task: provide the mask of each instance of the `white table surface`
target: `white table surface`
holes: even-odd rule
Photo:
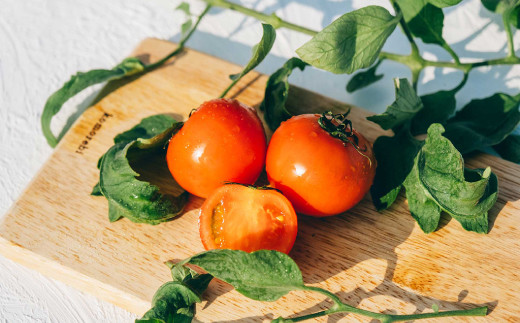
[[[41,133],[40,118],[43,106],[48,96],[60,87],[73,73],[98,68],[110,68],[130,53],[143,38],[150,37],[178,40],[183,14],[173,11],[179,0],[36,0],[30,1],[0,0],[0,219],[22,192],[52,152]],[[39,274],[0,256],[0,322],[132,322],[137,316],[122,309]],[[459,7],[446,10],[444,36],[458,53],[469,60],[504,56],[506,48],[505,35],[498,16],[494,16],[481,7],[479,0],[466,0]],[[261,27],[257,21],[232,12],[213,9],[201,24],[199,29],[188,43],[189,47],[241,64],[248,60],[251,46],[260,39]],[[303,74],[296,71],[291,78],[291,82],[335,98],[374,111],[381,111],[394,100],[392,77],[409,77],[408,71],[395,63],[385,63],[379,68],[385,75],[384,79],[372,87],[350,94],[345,91],[345,85],[350,76],[332,74],[310,69]],[[370,4],[378,4],[390,8],[386,0],[355,0],[349,1],[321,0],[244,0],[242,4],[269,12],[275,11],[282,18],[317,30],[328,24],[342,13]],[[457,95],[458,107],[462,106],[472,98],[488,96],[498,91],[514,94],[520,92],[520,67],[487,67],[471,73],[468,85]],[[272,53],[258,69],[266,74],[274,71],[310,37],[286,30],[279,30]],[[460,73],[446,69],[428,69],[423,74],[419,89],[422,94],[454,86],[461,78]],[[53,124],[56,134],[70,115],[85,107],[97,88],[85,91],[68,103]],[[409,47],[401,32],[395,32],[385,47],[387,51],[406,53]],[[444,51],[434,46],[420,44],[429,58],[450,59]],[[199,13],[205,5],[196,0],[190,0],[193,12]],[[520,36],[518,32],[514,41],[519,48]]]

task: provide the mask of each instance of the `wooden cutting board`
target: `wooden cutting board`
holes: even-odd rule
[[[118,83],[119,88],[86,111],[66,135],[33,181],[5,216],[0,226],[0,251],[6,256],[43,273],[140,315],[149,309],[153,294],[161,284],[172,279],[164,261],[183,259],[203,250],[198,234],[197,217],[201,199],[192,197],[185,214],[173,221],[156,226],[135,224],[125,219],[112,223],[108,221],[106,199],[88,195],[98,179],[97,160],[111,145],[114,136],[138,123],[142,118],[159,113],[171,113],[184,120],[190,111],[204,101],[217,97],[229,82],[228,75],[239,71],[240,67],[199,52],[189,50],[165,66],[126,85]],[[298,238],[291,254],[302,270],[305,282],[327,288],[351,304],[370,310],[406,314],[430,311],[434,303],[442,310],[463,309],[485,304],[493,310],[486,318],[459,318],[453,321],[520,322],[520,304],[518,294],[520,290],[520,166],[482,153],[466,161],[470,167],[491,166],[499,179],[499,200],[490,212],[493,226],[488,236],[464,231],[457,221],[444,218],[440,230],[428,235],[422,233],[410,215],[403,196],[388,211],[377,213],[368,197],[346,214],[325,218],[300,217]],[[206,301],[197,307],[197,319],[203,322],[254,322],[297,314],[307,314],[325,309],[330,304],[322,296],[304,292],[294,292],[274,303],[252,301],[242,296],[224,283],[213,281],[205,295]],[[289,105],[292,110],[301,112],[328,109],[346,109],[346,105],[299,88],[292,88]],[[267,77],[252,71],[230,94],[248,105],[258,106],[262,99]],[[150,38],[139,45],[134,54],[146,61],[155,61],[175,49],[175,44]],[[369,112],[353,107],[351,115],[354,125],[372,141],[384,131],[365,119]],[[161,161],[150,164],[154,172],[148,175],[174,190],[175,186]],[[369,321],[365,317],[350,315],[334,315],[333,321]]]

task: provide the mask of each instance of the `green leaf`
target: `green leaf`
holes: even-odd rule
[[[265,92],[264,99],[260,106],[260,110],[264,112],[264,119],[272,131],[276,130],[282,121],[289,119],[292,115],[286,108],[286,102],[288,97],[289,89],[288,77],[289,77],[294,69],[298,68],[303,71],[308,64],[297,58],[293,57],[287,61],[284,65],[270,76],[267,82]]]
[[[508,20],[515,28],[520,29],[520,6],[517,6],[513,9],[512,10]]]
[[[501,142],[493,147],[500,155],[503,158],[512,162],[516,163],[520,163],[520,135],[510,135]]]
[[[254,46],[252,50],[252,56],[245,68],[239,73],[230,75],[230,79],[233,81],[226,91],[220,96],[223,97],[231,87],[235,84],[244,76],[252,70],[262,62],[270,51],[273,45],[276,38],[276,31],[271,25],[267,24],[262,24],[263,30],[263,34],[261,39],[259,43]]]
[[[428,0],[428,2],[437,7],[442,8],[443,8],[456,5],[460,3],[463,0]]]
[[[173,266],[171,269],[172,279],[183,284],[187,286],[196,293],[200,296],[207,288],[210,282],[214,278],[209,274],[199,274],[192,269],[185,266]]]
[[[368,69],[357,73],[351,78],[347,84],[346,88],[347,92],[351,93],[357,90],[361,89],[370,85],[382,79],[384,75],[380,74],[376,74],[376,71],[381,61],[380,59],[375,65]]]
[[[136,179],[140,175],[131,168],[130,163],[144,156],[148,157],[152,154],[164,152],[164,147],[173,134],[182,126],[183,122],[177,122],[168,129],[152,138],[148,139],[139,138],[128,143],[123,142],[112,146],[102,158],[100,168],[100,190],[109,203],[109,218],[112,223],[123,216],[134,222],[156,224],[166,221],[180,214],[188,198],[188,192],[176,197],[160,193],[158,186]]]
[[[413,35],[420,38],[423,42],[428,43],[437,44],[442,46],[446,44],[446,42],[442,36],[444,15],[442,9],[428,2],[428,0],[396,0],[403,14],[405,21]]]
[[[190,268],[183,266],[174,266],[172,269],[172,275],[173,281],[167,283],[160,287],[153,297],[152,304],[152,309],[146,312],[140,320],[136,320],[135,323],[156,322],[162,323],[171,322],[192,322],[195,312],[195,303],[200,303],[202,294],[207,288],[213,277],[208,274],[199,274]]]
[[[441,209],[460,222],[464,229],[480,233],[488,233],[488,212],[497,200],[498,182],[496,176],[491,172],[490,168],[473,170],[464,169],[464,163],[461,155],[447,138],[443,137],[444,128],[439,124],[433,124],[428,130],[428,135],[423,146],[415,159],[414,167],[404,183],[411,213],[425,232],[431,232],[437,228]]]
[[[191,29],[193,23],[191,19],[187,19],[181,26],[181,33],[183,36],[187,34]]]
[[[406,190],[406,195],[410,211],[412,216],[416,221],[421,229],[425,233],[430,233],[436,230],[438,226],[441,214],[441,208],[428,196],[428,192],[423,187],[419,178],[418,168],[416,165],[416,160],[415,158],[413,168],[406,178],[403,184]]]
[[[149,139],[158,135],[171,128],[173,124],[178,123],[175,119],[169,115],[165,114],[157,114],[149,117],[143,118],[139,124],[128,130],[115,136],[114,141],[115,144],[124,143],[128,143],[134,140],[141,139]]]
[[[291,291],[301,289],[304,287],[301,273],[298,267],[290,257],[283,253],[271,250],[261,250],[250,253],[238,250],[217,249],[204,252],[187,259],[184,263],[189,263],[200,267],[215,277],[230,284],[240,293],[252,299],[262,301],[274,301]]]
[[[467,153],[497,144],[506,138],[516,127],[520,121],[519,102],[519,97],[512,97],[503,93],[497,93],[488,98],[472,100],[452,118],[448,120],[444,136],[451,140],[454,146],[463,154]]]
[[[399,20],[398,18],[391,15],[385,8],[378,6],[368,6],[345,14],[326,27],[296,51],[302,60],[314,66],[337,74],[344,73],[352,73],[359,69],[366,68],[372,65],[376,60],[386,40],[394,30]]]
[[[51,147],[55,147],[60,139],[55,137],[50,128],[52,118],[59,112],[66,101],[83,90],[92,85],[118,79],[131,75],[142,72],[146,66],[137,58],[127,58],[110,70],[105,70],[99,69],[86,72],[79,72],[63,85],[63,87],[51,95],[46,102],[41,118],[41,124],[43,133],[48,143]]]
[[[119,134],[114,139],[114,144],[125,144],[130,142],[139,138],[144,139],[149,139],[169,129],[176,121],[174,118],[166,114],[158,114],[142,119],[140,123],[129,130]],[[99,182],[94,187],[90,195],[97,196],[103,196],[99,187]],[[98,161],[97,169],[100,169],[103,156]],[[118,218],[110,222],[115,222]]]
[[[195,303],[201,302],[200,296],[198,295],[188,287],[178,282],[172,282],[168,282],[161,286],[155,294],[152,301],[152,308],[144,314],[142,318],[135,321],[137,323],[153,322],[170,323],[191,323],[195,313]]]
[[[423,104],[423,108],[412,118],[411,131],[413,135],[423,134],[426,133],[430,125],[434,123],[444,123],[455,112],[456,106],[455,92],[450,90],[451,91],[441,91],[421,96],[421,100]]]
[[[182,11],[187,16],[191,16],[190,5],[190,4],[186,2],[183,2],[179,4],[175,9],[176,10]]]
[[[402,129],[393,137],[382,136],[378,137],[374,143],[373,147],[377,162],[376,174],[370,190],[373,202],[377,210],[381,210],[386,209],[391,206],[397,197],[403,183],[413,167],[415,157],[424,143],[417,140],[412,137],[407,129]]]
[[[387,109],[383,114],[366,117],[367,119],[378,124],[385,130],[392,129],[396,129],[414,117],[423,107],[422,101],[417,95],[407,79],[394,79],[396,94],[396,99]]]

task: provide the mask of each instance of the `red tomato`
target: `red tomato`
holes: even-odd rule
[[[178,184],[190,193],[205,198],[214,190],[226,182],[234,182],[246,184],[252,184],[256,181],[264,166],[266,150],[266,138],[263,126],[254,109],[231,99],[215,99],[202,104],[189,118],[178,133],[174,135],[169,144],[166,158],[169,169]]]
[[[332,136],[318,124],[319,115],[311,114],[306,114],[293,117],[287,121],[283,122],[273,135],[268,148],[266,160],[266,170],[271,185],[280,190],[292,203],[296,212],[319,217],[342,213],[351,208],[360,201],[370,188],[375,174],[376,162],[371,145],[362,135],[353,130],[353,135],[357,137],[357,144],[362,154],[356,150],[353,144],[341,140]],[[349,138],[355,143],[354,136]]]
[[[236,184],[228,184],[219,188],[210,195],[203,204],[201,208],[199,220],[200,237],[206,250],[213,249],[232,249],[250,252],[262,249],[276,250],[287,254],[292,249],[297,233],[297,216],[289,200],[276,190],[250,187]]]

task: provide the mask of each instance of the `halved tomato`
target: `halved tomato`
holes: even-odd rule
[[[199,220],[200,237],[206,250],[215,249],[232,249],[250,252],[263,249],[275,250],[285,253],[289,253],[293,246],[297,233],[297,216],[289,200],[278,191],[270,188],[258,188],[236,184],[227,184],[217,189],[206,199],[201,208]]]

